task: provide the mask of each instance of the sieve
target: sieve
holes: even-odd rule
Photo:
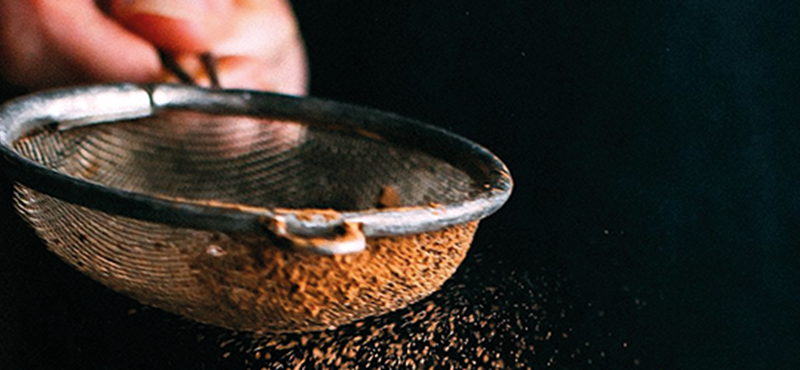
[[[505,165],[485,148],[438,127],[377,110],[320,99],[244,90],[223,90],[171,84],[108,84],[47,91],[11,100],[0,109],[0,164],[15,184],[15,207],[52,252],[81,272],[116,291],[147,304],[204,323],[245,331],[288,332],[323,330],[404,307],[435,291],[453,274],[467,253],[479,220],[498,210],[509,197],[513,183]]]

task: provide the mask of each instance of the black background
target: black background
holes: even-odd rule
[[[576,314],[569,316],[575,332],[622,359],[617,363],[651,369],[800,369],[800,232],[797,227],[800,204],[800,106],[798,102],[800,47],[800,6],[789,1],[497,1],[401,2],[309,0],[295,3],[311,61],[312,95],[381,108],[442,126],[485,145],[508,164],[516,181],[515,194],[502,210],[483,223],[474,248],[493,248],[496,258],[510,260],[509,268],[557,276]],[[140,364],[168,368],[214,368],[215,355],[190,340],[186,323],[151,312],[126,316],[128,307],[142,308],[77,274],[48,254],[22,222],[9,215],[8,201],[4,199],[2,245],[0,332],[3,361],[24,367],[135,368]],[[92,336],[115,339],[92,345]],[[10,198],[8,181],[3,181],[4,198]]]

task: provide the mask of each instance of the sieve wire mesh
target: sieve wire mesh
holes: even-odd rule
[[[434,291],[454,272],[468,250],[477,222],[413,235],[369,239],[366,251],[350,256],[325,256],[288,250],[268,236],[242,236],[181,228],[112,215],[59,200],[19,185],[15,196],[19,211],[59,257],[89,276],[140,301],[203,322],[241,330],[264,331],[298,331],[319,330],[402,307]],[[150,117],[60,131],[48,126],[16,140],[13,148],[23,156],[59,172],[107,186],[149,195],[267,207],[366,210],[375,209],[382,191],[390,186],[400,198],[397,206],[422,206],[463,201],[484,190],[469,175],[440,159],[413,148],[398,146],[375,134],[316,127],[296,122],[237,116],[220,116],[188,111],[164,110]]]
[[[400,195],[402,206],[423,206],[429,203],[447,203],[466,200],[481,190],[468,175],[444,161],[415,149],[390,144],[380,138],[308,126],[296,122],[276,121],[240,116],[219,116],[187,111],[164,111],[152,117],[63,131],[45,130],[22,138],[15,143],[15,149],[22,155],[63,173],[112,187],[150,195],[243,204],[249,206],[295,208],[331,208],[341,211],[373,209],[382,188],[391,187]]]

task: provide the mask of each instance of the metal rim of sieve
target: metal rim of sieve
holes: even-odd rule
[[[309,97],[297,97],[259,91],[239,90],[211,90],[194,86],[167,84],[110,84],[53,90],[18,98],[4,104],[0,110],[0,152],[2,166],[10,178],[25,186],[67,202],[115,215],[179,227],[235,233],[276,233],[276,229],[265,225],[281,225],[277,234],[310,239],[328,236],[341,231],[344,226],[358,225],[360,237],[396,236],[432,231],[486,217],[498,210],[509,198],[513,185],[508,169],[498,158],[482,146],[443,129],[393,114],[358,106]],[[337,213],[335,217],[299,217],[290,210],[254,207],[231,204],[210,204],[164,198],[113,188],[64,174],[21,156],[12,149],[13,143],[21,137],[44,127],[54,127],[60,130],[151,116],[160,110],[178,109],[209,113],[293,120],[309,124],[349,130],[372,132],[390,139],[393,143],[406,144],[440,157],[464,171],[483,185],[483,191],[468,200],[427,207],[402,207]],[[327,254],[349,253],[363,249],[363,243],[331,243],[316,248],[316,252]]]

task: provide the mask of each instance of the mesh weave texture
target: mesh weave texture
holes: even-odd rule
[[[52,250],[73,267],[111,288],[138,300],[198,321],[239,330],[274,332],[320,330],[403,307],[434,291],[454,272],[468,250],[477,221],[427,233],[367,239],[367,251],[345,256],[325,256],[286,248],[270,236],[245,236],[179,228],[112,215],[70,204],[18,185],[16,196],[17,208]],[[107,186],[155,196],[240,204],[248,206],[300,209],[369,210],[381,205],[381,196],[388,187],[397,197],[398,207],[422,206],[467,200],[481,189],[467,174],[444,161],[415,149],[396,145],[378,135],[311,126],[300,123],[243,117],[219,116],[183,111],[171,111],[147,118],[59,131],[49,128],[17,140],[14,147],[21,155],[60,172]]]

